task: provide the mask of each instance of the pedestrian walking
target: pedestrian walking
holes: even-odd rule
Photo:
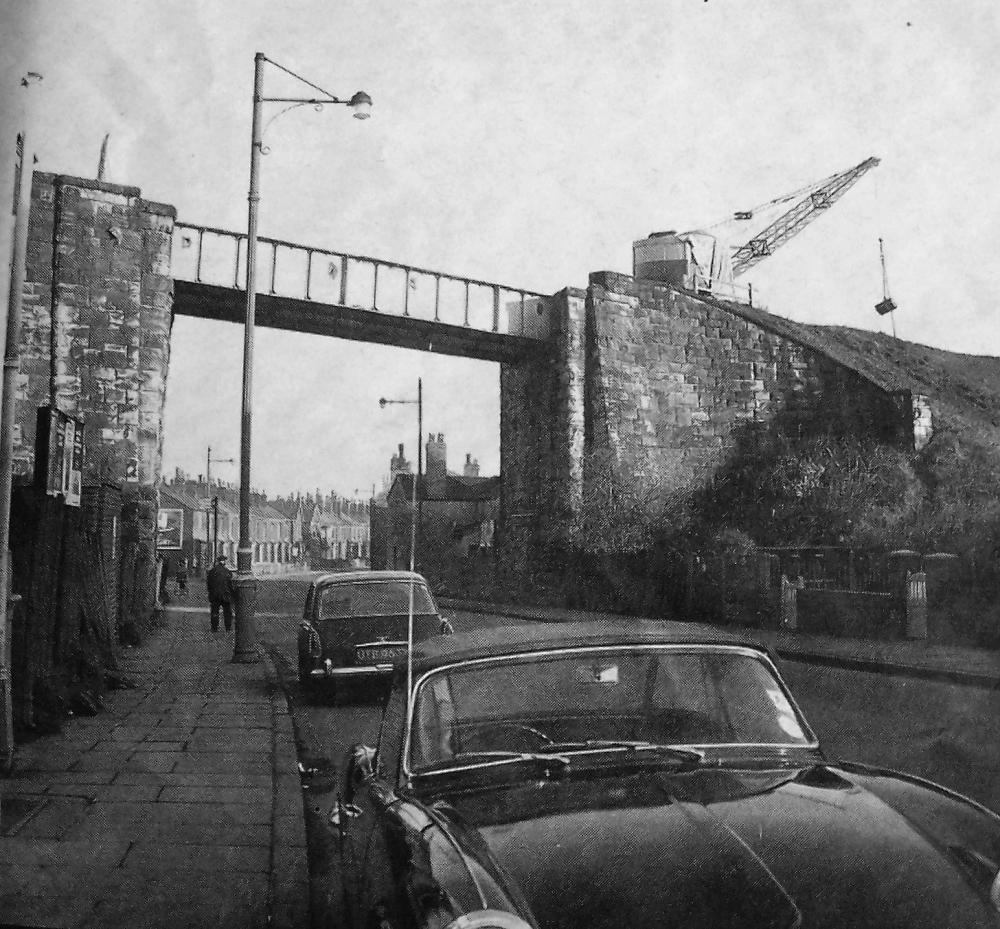
[[[208,572],[206,578],[210,608],[210,618],[212,633],[218,632],[220,607],[223,612],[225,631],[230,633],[233,622],[233,576],[227,564],[226,555],[220,555],[215,564]]]
[[[158,557],[160,562],[159,581],[159,598],[162,603],[167,603],[169,599],[168,595],[167,586],[170,568],[170,562],[166,555],[160,554]]]
[[[186,596],[187,592],[188,566],[187,560],[182,556],[178,561],[176,575],[176,582],[178,595]]]

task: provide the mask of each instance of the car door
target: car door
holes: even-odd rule
[[[405,718],[405,682],[398,680],[386,701],[376,751],[355,746],[345,764],[341,829],[341,850],[345,889],[355,929],[369,929],[369,920],[382,921],[386,900],[394,897],[393,878],[394,864],[387,847],[388,811],[396,798],[391,781],[398,776],[400,749]]]

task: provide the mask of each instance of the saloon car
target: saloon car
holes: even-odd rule
[[[298,676],[303,686],[327,681],[335,696],[337,682],[356,681],[363,683],[391,676],[394,662],[406,653],[411,596],[415,642],[449,630],[451,625],[440,613],[425,579],[420,574],[403,571],[353,571],[322,575],[314,580],[308,590],[298,634]]]
[[[410,693],[405,668],[398,670],[386,703],[377,747],[355,745],[348,754],[342,796],[330,818],[339,834],[347,901],[354,929],[434,927],[438,929],[653,929],[766,929],[872,927],[883,929],[1000,927],[1000,817],[950,790],[911,776],[861,764],[828,761],[766,648],[745,637],[687,624],[635,622],[508,627],[427,640],[414,651]]]

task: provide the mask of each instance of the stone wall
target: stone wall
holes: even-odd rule
[[[592,275],[587,298],[587,368],[588,450],[606,452],[619,470],[637,469],[670,486],[705,477],[737,451],[747,424],[772,424],[792,435],[835,434],[870,437],[892,442],[912,441],[913,425],[909,394],[887,391],[813,348],[768,328],[766,314],[757,312],[758,321],[736,313],[726,305],[665,286],[642,281],[638,288],[629,276],[605,272]]]
[[[20,473],[31,474],[36,408],[53,400],[62,411],[84,418],[85,427],[85,481],[115,480],[138,486],[153,486],[159,477],[172,303],[170,264],[174,208],[140,199],[138,188],[48,174],[34,175],[22,336],[22,358],[18,418],[20,436],[15,451]]]
[[[501,365],[500,385],[501,403],[500,441],[502,489],[496,543],[501,576],[521,577],[551,550],[565,548],[571,538],[582,492],[585,427],[585,291],[568,288],[547,299],[546,308],[551,320],[550,351],[543,359]]]
[[[501,365],[501,450],[502,494],[496,539],[500,593],[549,589],[555,597],[572,574],[572,549],[610,552],[617,543],[610,537],[595,547],[593,510],[605,493],[622,494],[623,485],[641,490],[628,496],[632,504],[677,487],[697,486],[736,456],[755,453],[753,443],[760,430],[780,429],[787,435],[805,438],[819,434],[867,437],[911,448],[926,442],[933,428],[927,399],[868,378],[845,362],[834,344],[824,347],[823,332],[750,308],[609,272],[592,274],[587,292],[569,288],[544,301],[552,323],[549,354],[544,359]],[[615,518],[605,520],[617,532]]]
[[[121,569],[122,624],[143,623],[155,605],[154,554],[158,482],[162,452],[162,429],[172,316],[172,282],[170,267],[174,207],[142,200],[138,188],[38,172],[33,182],[22,333],[15,453],[17,480],[29,481],[33,471],[36,408],[50,403],[84,421],[84,483],[111,483],[123,489]]]

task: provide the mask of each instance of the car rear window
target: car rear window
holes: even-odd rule
[[[319,619],[349,618],[357,616],[398,615],[408,613],[411,583],[402,580],[390,581],[341,583],[327,586],[320,591]],[[437,612],[428,590],[421,582],[412,584],[413,592],[413,610],[415,614],[429,614]]]

